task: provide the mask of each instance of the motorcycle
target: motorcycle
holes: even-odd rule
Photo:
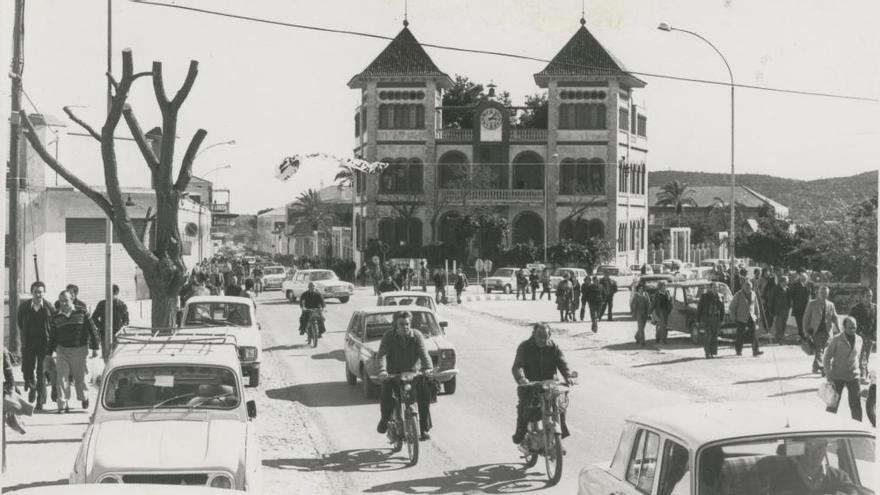
[[[545,457],[545,468],[551,485],[556,485],[561,478],[562,474],[564,450],[562,446],[561,415],[567,409],[569,401],[568,394],[571,385],[575,384],[574,380],[577,376],[577,372],[572,372],[569,376],[569,386],[554,380],[546,380],[517,385],[519,388],[533,388],[532,403],[527,407],[527,411],[537,411],[541,416],[528,422],[526,435],[518,447],[522,454],[527,468],[535,467],[539,456]]]
[[[437,381],[442,378],[455,375],[456,370],[449,370],[436,373],[414,372],[408,372],[370,377],[380,381],[393,381],[395,385],[393,396],[393,410],[392,417],[388,420],[386,436],[392,445],[392,453],[398,453],[406,444],[409,467],[417,464],[419,457],[419,442],[420,432],[418,414],[416,403],[416,392],[413,388],[413,381],[420,376],[431,381]]]
[[[307,344],[313,348],[317,347],[318,340],[320,336],[319,318],[321,318],[321,309],[305,309],[309,314],[308,322],[306,328]]]

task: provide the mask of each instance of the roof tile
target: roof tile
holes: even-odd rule
[[[448,77],[433,62],[408,28],[404,27],[400,32],[382,52],[361,72],[353,77],[348,86],[356,86],[362,78],[388,76],[439,76]]]

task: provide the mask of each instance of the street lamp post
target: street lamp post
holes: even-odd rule
[[[724,56],[717,47],[704,37],[694,32],[682,29],[672,27],[666,23],[662,23],[658,25],[658,29],[668,32],[677,31],[692,35],[698,38],[710,46],[720,57],[724,63],[728,71],[730,84],[730,102],[731,106],[730,125],[730,147],[731,173],[730,222],[729,243],[730,251],[729,255],[730,263],[730,277],[731,291],[733,288],[736,275],[735,256],[735,158],[735,121],[734,117],[735,105],[734,93],[735,89],[733,75],[729,64]]]

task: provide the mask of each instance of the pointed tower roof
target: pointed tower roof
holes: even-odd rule
[[[399,33],[379,55],[362,71],[351,79],[347,85],[351,88],[364,87],[366,79],[403,76],[412,77],[439,78],[442,87],[446,87],[452,83],[448,75],[439,70],[408,28],[408,22],[404,21],[404,27]]]
[[[599,76],[618,77],[626,79],[629,84],[635,87],[644,87],[645,83],[630,74],[620,61],[604,48],[601,44],[585,27],[586,22],[582,17],[581,26],[566,44],[543,70],[534,76],[537,84],[545,88],[549,79],[556,79],[562,76]]]

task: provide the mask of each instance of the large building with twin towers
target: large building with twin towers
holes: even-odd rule
[[[635,104],[637,93],[646,83],[632,75],[589,31],[581,18],[579,28],[545,68],[533,76],[536,84],[547,91],[547,128],[525,128],[515,125],[516,114],[524,109],[505,105],[494,98],[486,97],[467,107],[443,107],[443,94],[454,81],[436,66],[405,23],[403,29],[373,61],[347,83],[362,94],[354,116],[355,156],[370,161],[382,161],[391,164],[379,175],[357,174],[354,213],[356,258],[360,260],[369,240],[375,239],[390,246],[453,242],[451,219],[481,205],[496,214],[507,218],[511,227],[507,245],[519,243],[554,244],[564,239],[583,241],[594,236],[607,239],[615,249],[615,263],[626,265],[646,262],[647,222],[647,148],[645,107]],[[469,113],[468,126],[443,126],[443,112]]]

